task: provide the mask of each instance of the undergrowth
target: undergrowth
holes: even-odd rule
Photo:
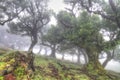
[[[5,54],[5,51],[0,51],[2,52],[0,56],[0,80],[4,80],[5,77],[6,76],[2,75],[5,70],[10,73],[11,71],[12,73],[15,78],[15,80],[29,80],[27,79],[34,80],[93,80],[87,73],[82,70],[82,66],[77,64],[75,64],[68,62],[63,61],[54,59],[52,58],[45,57],[37,55],[35,55],[34,66],[35,64],[35,72],[27,72],[26,74],[26,68],[20,65],[17,65],[17,66],[14,70],[12,66],[13,66],[15,62],[15,57],[14,59],[15,54],[14,54],[15,52],[14,51],[10,52],[7,51]],[[92,74],[97,77],[95,80],[120,80],[120,78],[114,77],[119,74],[115,73],[113,74],[115,75],[110,74],[108,75],[113,77],[115,78],[110,79],[110,78],[107,77],[109,76],[98,75],[94,72],[94,69],[93,70],[91,66],[88,68],[93,71],[89,71],[89,74]],[[28,69],[27,71],[29,71]],[[107,73],[109,73],[108,71]],[[110,73],[112,73],[111,71]]]

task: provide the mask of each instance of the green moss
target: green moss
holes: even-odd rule
[[[0,76],[0,80],[4,80],[4,77],[2,76]]]
[[[2,74],[2,70],[4,70],[6,66],[6,63],[4,62],[0,62],[0,76]]]
[[[22,67],[17,67],[17,68],[14,72],[15,76],[19,76],[20,77],[26,74],[23,73],[25,73],[25,69]]]
[[[78,75],[75,75],[75,80],[80,80],[78,79],[85,80],[90,80],[90,78],[86,75],[82,74],[80,75],[76,74]]]
[[[25,68],[24,68],[20,66],[16,68],[14,72],[16,79],[17,80],[24,80],[22,79],[26,80],[27,79],[27,75],[25,73]]]

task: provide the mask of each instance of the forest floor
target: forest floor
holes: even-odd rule
[[[4,49],[0,49],[0,80],[106,80],[106,79],[103,77],[99,75],[96,75],[101,77],[99,79],[95,78],[97,79],[90,79],[92,78],[88,76],[84,70],[82,70],[82,66],[77,64],[65,61],[53,59],[54,58],[45,57],[37,55],[35,55],[35,62],[34,60],[35,68],[35,72],[33,72],[30,70],[29,70],[26,68],[28,64],[26,63],[28,62],[19,62],[19,64],[17,65],[14,64],[16,63],[15,56],[13,55],[18,54],[16,51]],[[115,78],[108,78],[107,80],[120,80],[120,73],[116,73],[112,71],[107,71],[107,73],[111,76]],[[27,54],[27,52],[21,52],[23,51],[19,52],[22,53]],[[13,54],[14,53],[16,54]]]

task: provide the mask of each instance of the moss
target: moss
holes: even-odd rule
[[[6,66],[6,63],[4,62],[0,62],[0,76],[4,75],[3,74],[3,70],[5,69]]]
[[[0,80],[4,80],[4,77],[2,76],[0,76]]]
[[[86,75],[82,74],[80,75],[75,75],[75,80],[80,80],[78,79],[85,80],[90,80],[90,78]]]
[[[20,66],[16,68],[14,72],[16,79],[17,80],[27,80],[27,75],[25,73],[25,68],[24,68]]]
[[[18,66],[14,72],[15,76],[19,76],[20,77],[24,75],[25,75],[25,69],[24,68],[19,66],[19,68]]]

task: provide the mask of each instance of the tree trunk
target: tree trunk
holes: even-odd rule
[[[29,51],[33,51],[33,49],[37,42],[36,41],[32,41],[32,42],[28,50]]]
[[[100,80],[97,78],[100,78],[99,75],[104,76],[108,75],[106,73],[106,72],[103,67],[100,63],[98,59],[98,54],[97,53],[93,51],[93,52],[88,51],[87,53],[89,61],[87,64],[88,65],[85,65],[84,69],[87,75],[88,74],[92,79],[93,80]]]
[[[81,63],[80,60],[81,62],[80,57],[81,53],[79,51],[78,56],[78,61],[76,61],[80,64]]]
[[[34,62],[34,55],[32,51],[33,51],[33,47],[34,47],[36,43],[32,42],[32,43],[29,49],[30,54],[27,55],[30,57],[29,66],[33,71],[35,71]]]
[[[77,52],[78,50],[78,59],[77,61],[80,65],[81,62],[80,57],[82,53],[81,54],[82,49],[78,47]]]
[[[62,54],[62,60],[64,60],[64,58],[65,54],[63,52]]]
[[[31,36],[31,44],[28,50],[29,51],[33,51],[33,49],[37,42],[37,34],[35,35],[34,33],[34,36]]]
[[[43,49],[45,50],[45,56],[47,56],[48,50],[47,49]]]
[[[56,54],[55,56],[56,50],[54,45],[52,48],[51,46],[51,53],[50,57],[55,58],[56,58]]]
[[[79,56],[78,57],[82,54],[84,57],[85,63],[83,64],[87,64],[88,60],[88,57],[84,49],[78,48],[78,52]],[[80,60],[79,57],[78,59]]]
[[[42,47],[40,47],[38,53],[39,55],[41,53],[42,49]]]
[[[72,56],[72,62],[74,62],[74,53]]]
[[[113,59],[114,55],[114,49],[113,52],[108,52],[107,55],[107,59],[103,62],[102,66],[105,68],[108,62]]]
[[[85,59],[85,64],[89,63],[88,62],[88,57],[86,53],[84,52],[83,51],[84,61]]]
[[[29,60],[28,65],[29,63],[29,69],[32,69],[32,71],[35,71],[34,62],[35,57],[33,53],[34,52],[29,52],[28,55]]]
[[[37,35],[33,34],[36,36],[31,37],[31,44],[28,51],[29,51],[29,54],[28,55],[30,59],[29,63],[30,67],[33,71],[35,71],[34,62],[34,58],[33,49],[37,42]]]
[[[94,52],[90,53],[91,52],[87,53],[88,57],[89,60],[88,65],[92,63],[92,65],[94,68],[95,69],[103,68],[102,67],[102,66],[99,61],[98,58],[98,53]]]
[[[105,68],[108,63],[112,58],[108,58],[103,62],[102,66]]]

